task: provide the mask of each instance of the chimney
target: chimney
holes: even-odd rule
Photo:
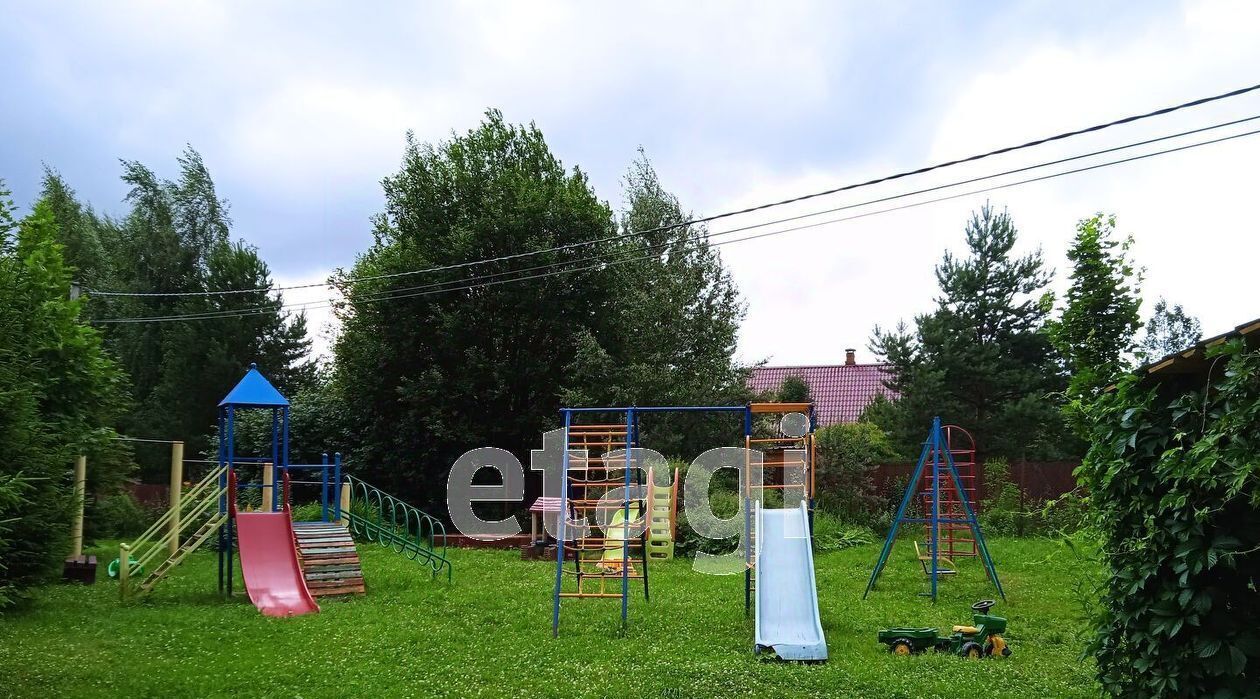
[[[845,349],[845,366],[851,366],[856,364],[855,355],[856,350],[852,348],[847,348],[849,349]]]

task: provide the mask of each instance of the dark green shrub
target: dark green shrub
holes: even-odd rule
[[[872,515],[880,509],[880,500],[875,491],[872,470],[877,464],[896,457],[887,436],[881,428],[870,422],[829,425],[815,432],[818,455],[818,468],[815,478],[816,499],[820,507],[849,522],[869,522]]]
[[[820,552],[837,551],[857,546],[873,543],[876,539],[874,532],[868,527],[846,523],[837,517],[827,512],[818,511],[814,513],[812,538],[814,550]]]
[[[1043,501],[1027,501],[1011,478],[1009,465],[1005,459],[991,459],[984,464],[985,488],[988,496],[980,505],[978,517],[985,532],[991,536],[1039,536],[1062,537],[1069,536],[1088,525],[1088,499],[1075,492],[1069,492],[1055,499]]]
[[[85,513],[85,538],[92,540],[103,538],[126,538],[140,534],[155,520],[158,514],[141,506],[130,493],[123,491],[97,496],[88,502]]]
[[[676,531],[675,550],[675,557],[692,556],[699,551],[716,555],[728,553],[735,548],[739,537],[730,537],[722,539],[712,539],[700,536],[688,522],[684,508],[680,507]],[[728,519],[737,515],[740,510],[740,496],[735,490],[714,488],[710,494],[710,507],[715,517],[722,519]],[[742,533],[742,526],[737,527]]]
[[[985,487],[989,496],[981,504],[979,518],[983,529],[989,536],[1021,536],[1028,533],[1030,514],[1024,510],[1019,489],[1011,479],[1009,463],[1004,459],[999,458],[986,461],[983,466]]]
[[[1260,440],[1260,351],[1247,352],[1240,339],[1210,349],[1210,378],[1206,386],[1169,383],[1152,385],[1131,376],[1084,408],[1092,445],[1077,475],[1090,494],[1094,525],[1101,535],[1109,572],[1092,647],[1104,690],[1123,697],[1254,697],[1260,684],[1260,500]]]
[[[291,513],[293,521],[298,522],[307,522],[322,521],[323,517],[322,503],[306,503],[298,505],[292,507]],[[329,511],[329,517],[332,518],[334,509],[330,502]]]
[[[0,474],[0,552],[8,549],[11,544],[10,536],[18,517],[19,510],[28,502],[23,495],[30,487],[25,478],[20,473],[10,475]],[[13,603],[16,591],[15,586],[8,582],[9,578],[5,573],[7,566],[4,559],[0,557],[0,610]]]

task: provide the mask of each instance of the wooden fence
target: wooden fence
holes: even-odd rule
[[[1019,488],[1023,502],[1040,502],[1056,498],[1075,489],[1076,483],[1073,472],[1079,465],[1079,461],[1019,461],[1010,463],[1010,476],[1013,483]],[[877,493],[891,497],[897,496],[890,491],[903,489],[916,464],[910,463],[876,465],[872,475]],[[985,482],[982,465],[977,465],[977,497],[981,502],[990,496]]]

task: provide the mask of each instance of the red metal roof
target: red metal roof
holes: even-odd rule
[[[839,365],[764,367],[755,368],[750,379],[750,386],[755,392],[776,391],[788,376],[798,376],[809,386],[811,398],[814,402],[819,426],[857,421],[862,411],[874,397],[881,394],[893,400],[898,394],[884,386],[884,381],[889,379],[889,364],[844,364]]]
[[[529,512],[548,513],[560,512],[561,498],[557,497],[538,497],[529,508]]]

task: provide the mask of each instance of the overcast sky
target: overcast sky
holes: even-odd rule
[[[281,284],[321,280],[370,244],[369,217],[383,206],[379,179],[397,169],[407,129],[427,141],[475,127],[486,107],[497,107],[512,121],[537,123],[562,161],[586,170],[599,196],[621,207],[620,179],[640,145],[687,208],[708,214],[896,172],[1260,82],[1260,3],[1219,0],[1129,3],[735,2],[202,3],[192,2],[27,3],[1,0],[0,65],[7,67],[0,99],[0,173],[24,209],[35,195],[43,163],[55,168],[99,211],[123,212],[119,158],[136,159],[170,177],[185,143],[199,149],[231,208],[235,234],[257,246]],[[1099,211],[1117,214],[1121,231],[1136,236],[1135,257],[1147,270],[1145,298],[1166,296],[1202,319],[1206,333],[1215,334],[1260,315],[1255,283],[1260,135],[1115,167],[722,247],[750,310],[741,336],[741,359],[786,364],[835,363],[853,346],[865,361],[870,330],[929,309],[936,290],[932,268],[946,248],[959,249],[968,212],[988,201],[1011,210],[1026,250],[1040,247],[1064,286],[1066,248],[1076,221]],[[1260,93],[920,178],[773,211],[762,219],[832,208],[1260,113]],[[323,312],[311,312],[320,352],[332,331]],[[318,289],[285,297],[296,302],[328,296]],[[1210,133],[1224,135],[1260,127],[1254,123]],[[717,232],[746,221],[713,224]]]

